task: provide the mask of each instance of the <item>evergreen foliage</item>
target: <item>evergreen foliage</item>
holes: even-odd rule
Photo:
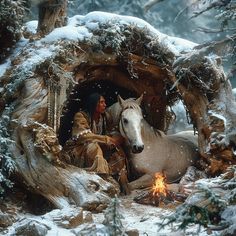
[[[23,22],[24,17],[27,9],[25,0],[1,0],[0,3],[0,46],[1,44],[0,53],[0,62],[4,60],[9,53],[12,46],[14,46],[16,42],[20,39],[21,33],[21,29]]]
[[[120,212],[120,202],[118,198],[116,196],[115,199],[114,197],[106,210],[104,214],[105,218],[104,222],[103,223],[106,227],[107,225],[108,231],[110,236],[118,236],[125,235],[123,226],[121,220],[123,218]]]
[[[176,211],[171,215],[165,218],[163,222],[159,224],[161,229],[162,228],[173,223],[177,223],[179,229],[185,230],[192,224],[196,224],[205,228],[209,231],[213,231],[216,230],[220,232],[220,235],[235,235],[236,229],[236,224],[234,220],[232,220],[236,218],[236,211],[235,207],[236,197],[236,166],[231,166],[233,167],[229,168],[227,173],[220,176],[216,178],[203,181],[198,181],[196,187],[192,195],[187,199],[185,203],[176,208]]]
[[[11,155],[9,151],[9,145],[13,142],[10,138],[10,134],[9,132],[8,125],[10,121],[10,115],[14,107],[13,105],[9,107],[6,107],[1,117],[0,118],[0,165],[0,196],[1,198],[4,194],[6,188],[10,188],[14,185],[13,184],[9,179],[10,174],[15,170],[15,166],[14,162],[11,157]]]

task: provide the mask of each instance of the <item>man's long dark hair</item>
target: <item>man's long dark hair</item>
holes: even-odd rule
[[[86,101],[86,110],[88,113],[90,117],[92,117],[96,109],[96,107],[100,99],[100,98],[102,95],[98,93],[93,93],[89,95]]]
[[[93,93],[89,95],[86,101],[86,110],[89,115],[91,119],[91,127],[92,129],[93,122],[92,118],[94,113],[96,109],[96,107],[98,103],[100,100],[100,98],[104,95],[102,95],[98,93]],[[103,121],[102,128],[102,134],[105,134],[106,132],[106,123],[105,114],[102,114]]]

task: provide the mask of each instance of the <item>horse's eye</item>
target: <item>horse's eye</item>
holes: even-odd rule
[[[128,124],[128,120],[125,118],[124,117],[123,122],[124,124]]]

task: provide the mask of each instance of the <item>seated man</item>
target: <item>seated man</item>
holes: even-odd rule
[[[106,111],[106,103],[104,97],[97,93],[93,93],[88,97],[85,111],[77,112],[74,117],[72,132],[72,139],[67,142],[64,149],[70,149],[68,157],[70,158],[69,163],[85,169],[89,171],[93,171],[99,174],[110,174],[117,177],[126,194],[129,192],[127,185],[127,177],[125,161],[125,156],[120,146],[124,141],[122,136],[115,134],[109,135],[108,131],[111,130],[112,123],[112,119]]]

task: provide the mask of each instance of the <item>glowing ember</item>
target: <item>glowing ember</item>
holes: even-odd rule
[[[153,196],[167,196],[167,187],[165,181],[165,177],[164,175],[160,173],[156,173],[155,176],[155,180],[154,184],[152,188]]]

